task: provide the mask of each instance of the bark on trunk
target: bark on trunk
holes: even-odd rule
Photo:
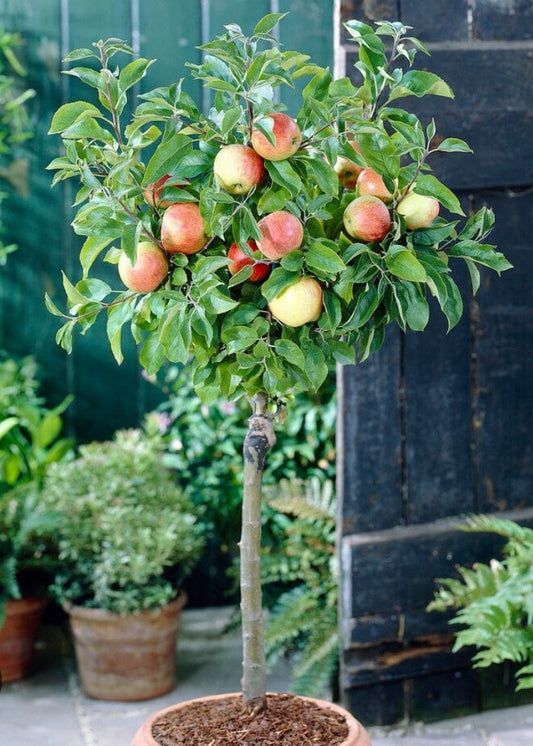
[[[262,476],[267,454],[276,441],[272,422],[267,409],[268,401],[267,395],[262,392],[252,398],[253,413],[250,418],[248,431],[245,438],[243,450],[244,462],[244,479],[242,513],[242,529],[240,545],[241,606],[243,653],[243,667],[242,686],[243,704],[253,712],[263,710],[266,705],[266,664],[265,660],[261,576],[261,498]]]

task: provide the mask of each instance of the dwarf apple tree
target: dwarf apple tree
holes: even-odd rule
[[[267,452],[274,442],[273,418],[293,393],[320,389],[332,365],[362,361],[381,347],[388,324],[422,332],[429,319],[428,298],[433,295],[452,329],[460,319],[464,306],[452,273],[455,261],[466,262],[475,292],[480,283],[480,266],[500,272],[511,266],[487,239],[495,218],[487,207],[466,217],[458,199],[430,170],[433,153],[470,152],[467,143],[450,135],[437,138],[435,121],[423,121],[399,104],[410,97],[453,95],[448,85],[434,73],[414,68],[415,56],[428,50],[401,23],[381,22],[372,27],[353,19],[345,25],[359,51],[355,85],[348,77],[337,80],[299,51],[282,50],[272,32],[283,14],[270,14],[259,21],[250,36],[233,23],[203,48],[203,62],[189,65],[190,74],[211,91],[211,107],[203,113],[186,91],[183,79],[141,94],[135,106],[131,95],[154,61],[135,57],[129,44],[113,38],[69,53],[66,73],[87,84],[88,98],[63,104],[53,116],[49,133],[61,136],[65,151],[50,163],[54,185],[71,178],[79,184],[73,230],[85,238],[80,253],[80,277],[63,279],[67,311],[48,295],[47,308],[63,320],[56,341],[70,352],[76,327],[85,333],[100,314],[106,315],[109,345],[120,364],[122,330],[129,329],[138,345],[141,365],[152,375],[167,361],[186,365],[198,395],[206,401],[249,396],[253,409],[244,449],[243,531],[241,545],[244,701],[256,709],[266,703],[259,564],[261,475]],[[147,245],[165,271],[158,284],[142,283],[142,268],[127,286],[102,280],[102,261],[128,268],[130,274],[147,259]],[[275,89],[284,86],[301,91],[299,104],[292,113],[273,101]],[[357,176],[370,168],[381,188],[357,195]],[[234,245],[239,249],[240,264],[236,266]]]

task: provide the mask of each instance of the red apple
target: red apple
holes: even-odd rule
[[[281,210],[266,215],[258,223],[258,227],[261,233],[261,238],[257,242],[258,247],[263,255],[271,259],[279,259],[288,253],[299,248],[302,244],[304,235],[302,223],[297,217],[288,211]]]
[[[118,263],[118,270],[121,280],[128,289],[138,292],[145,293],[151,292],[161,285],[168,273],[169,266],[167,256],[158,245],[147,241],[137,244],[135,265],[133,264],[125,252],[121,252]]]
[[[335,163],[334,168],[338,176],[339,182],[342,187],[348,189],[355,189],[360,174],[363,170],[363,167],[355,163],[348,158],[342,156],[338,156]],[[351,144],[355,151],[359,153],[360,151],[358,144],[352,141]]]
[[[302,138],[302,133],[296,121],[286,114],[281,112],[277,112],[267,115],[274,120],[273,130],[272,130],[275,140],[275,144],[271,143],[264,134],[255,128],[252,130],[251,139],[252,148],[263,158],[272,161],[276,161],[283,160],[293,155],[299,149]]]
[[[226,191],[232,194],[238,195],[247,193],[253,187],[260,183],[264,174],[264,167],[263,160],[251,147],[240,144],[230,144],[222,147],[215,157],[213,167],[214,173],[221,187]]]
[[[369,195],[365,195],[356,198],[349,203],[344,212],[343,219],[344,226],[349,235],[363,242],[373,242],[382,240],[389,231],[391,223],[391,217],[388,209],[384,203],[377,197]]]
[[[283,324],[293,327],[298,327],[310,322],[316,321],[321,315],[323,304],[323,294],[322,287],[316,279],[311,277],[302,277],[286,288],[268,303],[268,307],[273,316]]]
[[[249,279],[255,282],[263,279],[270,273],[270,263],[258,260],[244,253],[237,243],[233,243],[228,250],[228,256],[233,262],[228,266],[230,274],[234,275],[246,266],[251,264],[253,267],[252,272]],[[253,253],[257,250],[257,245],[252,241],[247,243]]]
[[[396,208],[398,213],[404,216],[405,225],[408,230],[413,230],[428,227],[438,215],[440,207],[438,200],[432,197],[418,194],[414,192],[411,192],[401,199]]]
[[[156,181],[147,185],[143,192],[143,196],[147,204],[155,208],[164,208],[169,206],[171,202],[167,200],[161,200],[160,198],[166,181],[171,178],[171,174],[166,174]]]
[[[361,172],[357,181],[356,191],[358,196],[368,195],[372,195],[377,197],[385,203],[390,203],[393,196],[387,188],[383,180],[382,176],[372,169],[370,168],[364,168]]]
[[[170,205],[164,214],[161,224],[161,241],[166,251],[173,253],[193,254],[201,250],[208,240],[205,234],[205,224],[197,203],[191,202],[183,202]]]

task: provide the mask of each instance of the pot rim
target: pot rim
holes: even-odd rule
[[[155,722],[169,713],[178,710],[191,703],[197,703],[227,698],[242,697],[242,692],[233,692],[205,696],[177,703],[157,711],[144,722],[135,734],[130,746],[159,746],[158,742],[152,737],[152,727]],[[370,739],[363,725],[347,710],[334,702],[300,695],[291,694],[299,699],[313,703],[319,707],[331,710],[341,715],[346,721],[348,728],[347,738],[338,746],[352,746],[358,738],[357,746],[371,746]],[[275,692],[268,692],[266,696],[278,694]]]

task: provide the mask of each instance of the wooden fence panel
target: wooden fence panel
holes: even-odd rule
[[[532,353],[533,321],[531,209],[533,196],[533,41],[533,12],[529,5],[492,1],[471,3],[463,0],[379,2],[354,0],[342,2],[342,21],[355,16],[370,23],[382,19],[399,20],[414,27],[412,33],[427,42],[431,56],[424,65],[450,83],[456,98],[427,97],[415,105],[422,120],[437,119],[437,137],[457,136],[468,140],[475,155],[441,155],[432,162],[436,175],[457,192],[467,214],[485,204],[495,209],[496,227],[492,238],[515,266],[500,278],[485,271],[475,300],[466,296],[464,319],[449,333],[437,307],[426,333],[393,334],[393,340],[370,361],[339,372],[339,445],[339,487],[341,526],[342,688],[345,703],[372,723],[392,723],[407,717],[429,719],[498,705],[507,699],[519,703],[507,668],[483,676],[471,669],[469,656],[452,654],[446,616],[426,613],[438,577],[453,575],[456,565],[488,560],[501,546],[492,536],[473,536],[457,530],[462,515],[471,512],[498,512],[530,524],[533,519]],[[343,33],[346,73],[356,80],[356,53]],[[468,291],[467,274],[459,274],[461,288]],[[488,694],[492,685],[498,689],[499,698]]]

